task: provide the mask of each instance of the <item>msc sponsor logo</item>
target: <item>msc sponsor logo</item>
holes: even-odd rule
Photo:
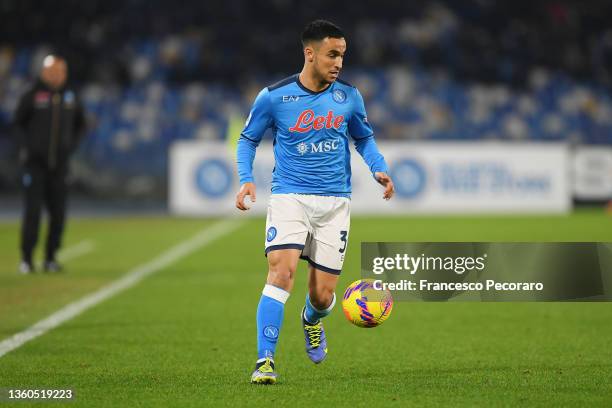
[[[297,150],[300,155],[303,155],[307,153],[324,153],[336,151],[340,147],[339,139],[328,139],[315,143],[311,142],[311,143],[302,142],[297,145]]]
[[[311,130],[320,130],[324,128],[329,129],[334,128],[338,130],[344,121],[344,116],[342,115],[334,116],[333,111],[329,110],[326,116],[316,116],[313,110],[309,109],[301,112],[296,122],[289,130],[293,132],[305,133]]]
[[[300,155],[303,155],[307,153],[308,151],[308,145],[304,142],[302,142],[297,145],[297,150]]]

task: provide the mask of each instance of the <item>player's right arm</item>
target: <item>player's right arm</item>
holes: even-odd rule
[[[266,130],[272,126],[273,122],[270,99],[268,88],[264,88],[256,98],[237,145],[237,167],[241,187],[236,197],[236,207],[242,211],[250,209],[245,203],[245,197],[249,195],[251,202],[255,202],[256,196],[256,189],[252,172],[256,150]]]

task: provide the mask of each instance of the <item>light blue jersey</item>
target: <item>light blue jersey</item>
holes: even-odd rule
[[[372,173],[387,172],[387,166],[375,143],[372,128],[368,122],[362,96],[356,88],[338,79],[322,92],[313,92],[304,87],[296,74],[262,90],[257,96],[238,143],[237,160],[240,183],[253,182],[252,167],[256,149],[268,127],[273,129],[275,165],[272,182],[272,194],[298,193],[349,197],[351,192],[351,178],[349,137],[353,139],[356,148],[368,165]]]

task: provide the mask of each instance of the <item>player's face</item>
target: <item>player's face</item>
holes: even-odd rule
[[[327,37],[314,46],[313,53],[313,65],[315,73],[319,78],[318,79],[322,82],[331,84],[337,79],[342,68],[343,60],[346,50],[346,42],[344,38],[333,38]]]

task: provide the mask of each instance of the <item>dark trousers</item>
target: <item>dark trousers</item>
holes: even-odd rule
[[[38,239],[42,206],[46,207],[49,217],[49,222],[45,252],[46,260],[54,260],[56,252],[60,247],[62,235],[64,228],[68,190],[67,185],[67,168],[63,166],[55,169],[48,169],[45,165],[33,164],[27,164],[24,169],[23,177],[24,195],[25,200],[22,223],[21,248],[23,260],[32,262],[32,255]]]

